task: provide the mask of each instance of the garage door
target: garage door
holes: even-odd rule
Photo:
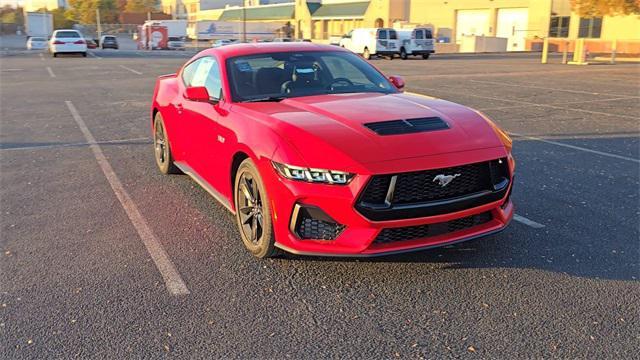
[[[521,51],[525,50],[525,39],[527,35],[528,23],[528,8],[511,8],[509,9],[499,9],[498,11],[496,36],[501,37],[508,38],[507,49],[509,51]]]
[[[488,9],[483,9],[479,10],[457,10],[456,35],[456,40],[459,44],[463,35],[489,35],[490,31],[490,13]]]

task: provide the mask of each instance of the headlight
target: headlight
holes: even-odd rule
[[[340,171],[321,169],[315,169],[300,167],[277,163],[272,161],[272,165],[280,175],[288,179],[294,180],[341,185],[346,184],[353,178],[354,174]]]

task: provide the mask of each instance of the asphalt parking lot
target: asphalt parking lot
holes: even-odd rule
[[[602,65],[575,67],[557,64],[541,65],[536,55],[436,56],[429,60],[373,60],[387,74],[404,76],[408,90],[454,101],[483,111],[514,136],[514,153],[518,164],[514,196],[518,218],[501,234],[445,248],[368,260],[296,257],[256,260],[243,248],[232,216],[187,176],[161,176],[154,165],[149,126],[149,105],[156,76],[176,71],[191,52],[92,51],[89,57],[53,57],[7,49],[0,56],[0,282],[0,358],[242,358],[636,358],[640,341],[639,229],[640,155],[640,67],[636,65]],[[143,221],[187,290],[177,295],[169,290],[132,216]]]

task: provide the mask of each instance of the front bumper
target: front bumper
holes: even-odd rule
[[[513,181],[504,196],[488,203],[447,213],[430,216],[379,221],[369,220],[356,209],[356,201],[372,174],[399,173],[434,168],[441,168],[475,162],[487,161],[508,156],[503,148],[491,148],[462,153],[438,155],[380,163],[368,167],[373,171],[368,174],[358,174],[347,186],[328,185],[288,180],[276,174],[267,159],[260,166],[263,179],[266,185],[273,215],[276,246],[288,252],[307,255],[338,256],[377,256],[419,250],[461,242],[496,233],[504,229],[512,219],[514,212],[514,207],[509,198]],[[321,210],[329,219],[342,226],[335,237],[329,240],[309,239],[302,239],[295,227],[300,206]],[[426,225],[431,225],[435,228],[453,222],[489,214],[490,219],[476,225],[453,231],[442,232],[427,236],[385,243],[376,240],[384,229],[417,228]],[[511,171],[513,166],[510,161]]]

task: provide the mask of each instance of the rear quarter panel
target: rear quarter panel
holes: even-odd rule
[[[177,110],[175,106],[175,100],[179,95],[179,88],[178,83],[179,79],[175,73],[158,77],[155,87],[154,92],[151,113],[151,128],[153,134],[154,128],[153,124],[154,118],[154,114],[157,110],[162,116],[169,141],[170,147],[175,160],[182,160],[184,152],[181,139],[182,135],[179,122]]]

